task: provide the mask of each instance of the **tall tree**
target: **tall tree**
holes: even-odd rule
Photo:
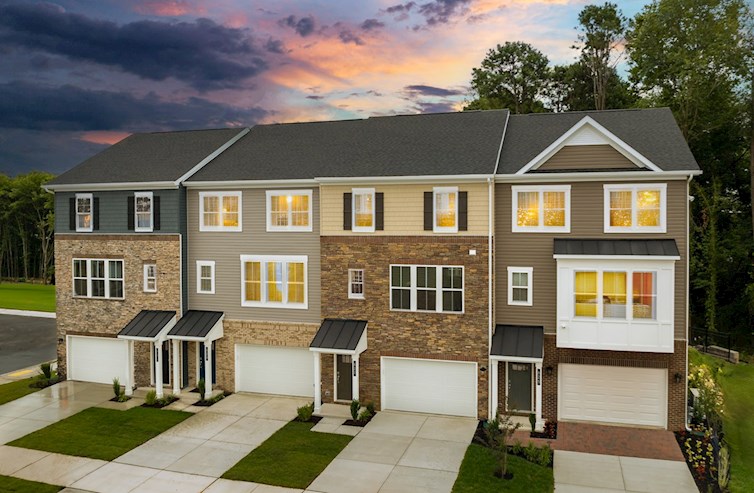
[[[564,111],[582,111],[595,109],[594,84],[590,69],[580,60],[572,64],[553,67],[550,72],[547,94],[548,108],[555,112]],[[638,99],[626,81],[619,76],[615,68],[610,68],[606,89],[606,109],[620,109],[633,107]]]
[[[588,5],[582,9],[579,15],[580,32],[578,36],[581,50],[581,61],[591,74],[594,103],[594,109],[603,110],[608,108],[607,104],[609,87],[616,77],[615,68],[621,57],[620,47],[625,41],[626,19],[618,8],[616,4],[607,2],[602,5]]]
[[[465,109],[479,109],[508,108],[515,113],[527,113],[544,111],[545,107],[542,99],[546,92],[548,80],[548,58],[541,52],[529,44],[522,42],[507,42],[489,51],[479,67],[473,69],[471,86],[477,97],[467,105]]]

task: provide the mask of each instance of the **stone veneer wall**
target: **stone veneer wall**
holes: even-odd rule
[[[145,309],[180,311],[180,235],[123,235],[67,234],[55,236],[56,299],[58,372],[66,377],[66,335],[81,335],[103,337],[114,337],[136,314]],[[79,298],[72,296],[72,258],[122,259],[124,263],[124,300]],[[135,359],[134,375],[137,386],[149,385],[150,375],[149,363],[150,359],[149,343],[137,342],[134,347]],[[143,292],[143,267],[144,263],[155,263],[157,267],[157,293],[147,293]]]
[[[365,402],[373,401],[379,410],[380,402],[380,356],[390,356],[467,361],[476,361],[480,369],[488,367],[488,240],[486,236],[435,236],[322,236],[321,241],[322,263],[322,318],[345,318],[367,320],[367,350],[360,356],[360,401]],[[464,266],[464,313],[460,314],[390,311],[390,264],[407,264]],[[349,268],[365,269],[365,300],[349,299],[347,293]],[[486,417],[488,408],[488,372],[479,370],[478,375],[478,417]],[[332,388],[332,372],[323,368],[323,394]],[[332,366],[332,356],[324,359]],[[469,250],[476,250],[476,255],[470,255]]]
[[[569,363],[629,367],[668,368],[668,429],[673,431],[683,429],[686,423],[686,341],[675,340],[675,352],[671,354],[660,353],[608,351],[556,348],[556,335],[545,334],[544,343],[543,378],[543,418],[557,420],[558,378],[558,363]],[[504,411],[506,390],[505,381],[505,363],[499,365],[499,411]],[[683,375],[681,383],[675,383],[675,373]],[[552,375],[546,376],[546,367],[552,367]]]

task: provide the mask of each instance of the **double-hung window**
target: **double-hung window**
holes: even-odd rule
[[[364,299],[365,295],[364,290],[364,269],[349,269],[348,274],[348,299]]]
[[[312,231],[312,190],[269,190],[266,192],[267,212],[267,231]]]
[[[464,292],[464,274],[463,267],[457,266],[392,265],[390,269],[391,309],[396,310],[458,313],[463,312]]]
[[[666,232],[666,184],[661,183],[629,185],[609,184],[604,185],[604,229],[605,233],[616,232],[645,232],[662,233]]]
[[[443,233],[454,233],[458,232],[458,187],[435,187],[433,190],[433,231]]]
[[[76,194],[75,199],[75,213],[76,221],[75,223],[77,232],[93,232],[93,195],[89,193],[87,194]]]
[[[241,306],[247,306],[297,308],[307,308],[307,256],[263,256],[241,255]]]
[[[122,299],[124,295],[124,283],[123,260],[93,259],[73,259],[73,295],[76,297]]]
[[[570,186],[512,186],[512,232],[570,232]]]
[[[135,209],[134,214],[135,221],[134,228],[136,232],[152,232],[153,230],[154,219],[153,202],[153,192],[136,192],[134,195],[134,205]]]
[[[596,319],[625,320],[630,319],[644,319],[653,320],[657,318],[657,276],[656,272],[645,270],[628,271],[610,270],[575,270],[574,275],[574,316]]]
[[[533,282],[533,267],[509,267],[507,268],[508,276],[508,305],[515,305],[532,306],[533,302],[533,292],[532,288]]]
[[[241,221],[242,195],[240,191],[233,191],[231,192],[199,192],[199,199],[200,231],[242,231]]]
[[[143,269],[143,291],[146,292],[153,293],[157,291],[157,268],[155,264],[144,264]]]
[[[376,223],[375,210],[375,189],[371,188],[357,188],[352,190],[352,231],[357,232],[374,232]]]
[[[197,293],[202,294],[215,294],[215,261],[204,261],[200,260],[196,262]]]

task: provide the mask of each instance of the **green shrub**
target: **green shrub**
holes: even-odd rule
[[[513,455],[521,456],[524,448],[522,444],[519,440],[516,440],[513,445],[512,444],[511,451],[515,454]]]
[[[358,418],[357,421],[362,422],[366,422],[370,420],[373,415],[372,414],[369,410],[365,408],[358,414]]]
[[[51,364],[49,363],[43,363],[39,366],[43,376],[48,380],[52,378],[52,373]]]
[[[206,385],[204,379],[200,379],[197,384],[197,388],[199,392],[200,395],[200,399],[204,400],[205,396]]]
[[[372,401],[371,401],[366,404],[366,409],[370,412],[373,417],[376,412],[375,407],[376,407],[374,402]]]
[[[531,428],[531,431],[533,432],[535,431],[536,421],[536,417],[534,413],[530,413],[529,416],[529,420]]]
[[[145,404],[149,406],[153,406],[157,403],[157,399],[156,390],[151,390],[146,394],[145,399]]]
[[[113,378],[112,385],[113,392],[116,399],[120,399],[119,398],[121,394],[121,388],[120,383],[118,378],[116,377],[117,378]]]
[[[539,450],[533,442],[529,442],[528,446],[524,449],[524,453],[525,457],[528,461],[533,463],[537,463],[539,458]]]
[[[546,444],[539,449],[539,455],[537,463],[541,466],[545,467],[549,466],[552,460],[553,452],[549,444]]]
[[[297,420],[303,422],[309,422],[313,414],[314,408],[314,403],[312,403],[302,406],[297,409]]]
[[[358,400],[352,400],[350,406],[350,412],[353,420],[356,421],[358,420],[359,412],[361,406]]]

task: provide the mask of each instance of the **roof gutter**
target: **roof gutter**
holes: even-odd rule
[[[291,179],[289,180],[229,180],[207,181],[187,181],[181,184],[187,188],[212,188],[219,189],[242,188],[257,188],[280,187],[312,186],[316,186],[317,182],[313,179]]]
[[[680,171],[626,171],[604,172],[582,172],[548,173],[506,174],[497,174],[496,181],[502,183],[511,183],[518,182],[522,183],[531,182],[541,183],[552,182],[558,182],[603,181],[646,181],[669,180],[685,180],[692,176],[697,176],[701,174],[701,170],[684,170]]]
[[[174,181],[159,181],[155,182],[132,182],[110,183],[91,183],[69,184],[49,184],[43,187],[46,191],[61,192],[92,191],[127,190],[147,190],[170,189],[176,189],[180,186]]]
[[[470,174],[466,175],[429,175],[407,176],[377,176],[349,177],[318,177],[314,179],[317,183],[324,184],[354,184],[367,182],[379,184],[402,183],[420,183],[424,182],[447,183],[480,182],[485,182],[490,178],[490,174]]]

